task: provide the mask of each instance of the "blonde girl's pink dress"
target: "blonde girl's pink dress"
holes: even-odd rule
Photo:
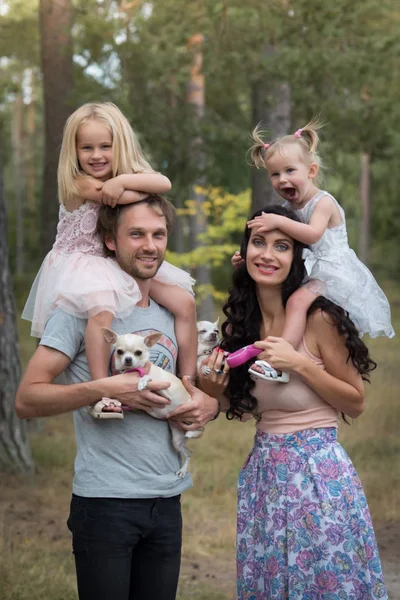
[[[128,315],[142,296],[134,279],[122,270],[114,259],[104,256],[103,246],[96,230],[97,221],[100,205],[88,202],[72,212],[67,211],[64,205],[60,205],[59,218],[56,239],[52,249],[45,258],[35,279],[21,318],[32,321],[31,336],[41,337],[48,318],[56,307],[60,307],[66,312],[78,317],[87,319],[103,311],[108,311],[120,319]],[[194,281],[188,273],[164,261],[155,278],[162,283],[179,286],[192,293]]]

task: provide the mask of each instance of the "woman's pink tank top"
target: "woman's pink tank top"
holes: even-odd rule
[[[258,379],[255,386],[251,392],[258,402],[258,409],[261,419],[256,426],[258,430],[268,433],[287,434],[311,428],[332,427],[338,427],[338,411],[327,403],[308,386],[299,375],[291,372],[289,383],[277,383]],[[325,369],[323,361],[309,352],[304,337],[298,349],[299,352],[307,356],[322,369]]]

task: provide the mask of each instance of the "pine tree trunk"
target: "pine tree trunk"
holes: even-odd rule
[[[72,39],[71,35],[72,19],[72,0],[40,0],[41,57],[42,61],[44,96],[45,141],[44,158],[43,186],[41,208],[41,247],[44,255],[51,249],[55,236],[59,207],[57,199],[57,168],[63,130],[65,122],[72,110],[69,100],[73,82],[72,75]]]
[[[24,183],[23,160],[23,128],[24,106],[21,92],[16,97],[14,105],[13,122],[13,133],[12,137],[13,153],[14,186],[15,194],[15,207],[16,229],[16,275],[22,275],[24,271],[24,224],[23,220],[24,216]]]
[[[370,155],[366,152],[361,153],[360,168],[360,189],[361,211],[359,243],[359,257],[362,262],[367,265],[370,245],[370,216],[371,212],[370,201]]]
[[[205,187],[206,183],[204,174],[205,168],[205,155],[202,140],[199,136],[192,140],[190,151],[190,158],[192,165],[196,165],[198,175],[191,188],[190,199],[195,201],[196,213],[191,222],[191,237],[194,246],[202,245],[198,237],[207,230],[207,222],[203,209],[206,199],[205,195],[198,191],[197,187]],[[196,49],[193,60],[190,79],[188,87],[187,98],[188,103],[194,107],[196,118],[200,121],[204,114],[205,104],[205,83],[202,71],[202,64],[203,58],[202,53],[203,35],[195,34],[190,39],[187,47]],[[214,320],[214,301],[210,293],[203,293],[211,283],[211,269],[206,263],[197,267],[195,271],[196,284],[202,298],[198,306],[198,317],[202,320]]]
[[[284,135],[288,133],[290,129],[291,121],[290,117],[291,109],[290,86],[286,83],[280,83],[264,80],[260,80],[252,86],[252,129],[260,122],[268,133],[268,139],[273,139],[278,136]],[[267,173],[264,169],[254,169],[252,171],[252,213],[263,208],[268,204],[279,201],[279,197],[274,192],[269,179]],[[273,49],[269,48],[265,51],[266,55],[273,53]]]
[[[0,283],[0,419],[0,472],[13,471],[21,473],[29,473],[33,471],[33,463],[29,445],[26,434],[26,423],[17,418],[14,407],[14,399],[20,377],[20,369],[18,336],[16,328],[14,298],[8,262],[7,233],[7,219],[4,195],[3,174],[3,149],[1,145],[4,136],[0,127]]]

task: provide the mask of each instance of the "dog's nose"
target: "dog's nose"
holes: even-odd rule
[[[133,362],[132,358],[130,357],[126,357],[124,361],[125,365],[127,366],[131,366]]]

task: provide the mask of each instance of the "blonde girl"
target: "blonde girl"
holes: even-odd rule
[[[141,296],[135,280],[121,269],[115,260],[104,256],[102,243],[97,233],[97,216],[102,203],[112,206],[140,201],[150,193],[165,193],[172,187],[168,178],[154,171],[143,155],[140,145],[128,121],[114,103],[87,103],[74,112],[66,122],[59,159],[58,180],[60,208],[56,239],[52,249],[44,260],[30,292],[22,317],[32,321],[31,334],[40,338],[51,312],[58,307],[71,314],[88,320],[85,337],[86,352],[92,379],[108,377],[109,347],[102,335],[101,327],[110,327],[114,317],[121,318],[129,314]],[[181,374],[195,376],[197,356],[196,344],[195,307],[192,291],[193,279],[187,273],[164,261],[152,283],[151,297],[172,312],[176,319],[176,332],[179,351],[178,364]],[[122,418],[122,412],[118,402],[105,399],[89,410],[93,416],[103,418]]]
[[[390,307],[386,297],[370,272],[348,245],[344,210],[332,195],[318,187],[318,177],[322,162],[317,151],[319,143],[318,132],[322,125],[318,119],[314,119],[291,135],[286,135],[269,142],[264,142],[259,126],[255,129],[252,136],[254,143],[250,151],[254,166],[267,169],[274,190],[285,200],[285,204],[295,211],[301,223],[280,215],[264,213],[247,222],[250,229],[256,228],[259,233],[278,230],[309,246],[304,252],[307,275],[302,286],[291,295],[286,306],[286,321],[282,337],[297,349],[304,335],[308,309],[318,295],[322,295],[347,310],[361,335],[368,333],[372,337],[383,335],[390,337],[394,335],[390,315]],[[253,376],[280,381],[280,376],[264,361],[257,361],[250,369]],[[264,256],[263,264],[258,267],[267,274],[280,268],[270,256]],[[235,266],[240,260],[240,256],[237,252],[231,260]]]

